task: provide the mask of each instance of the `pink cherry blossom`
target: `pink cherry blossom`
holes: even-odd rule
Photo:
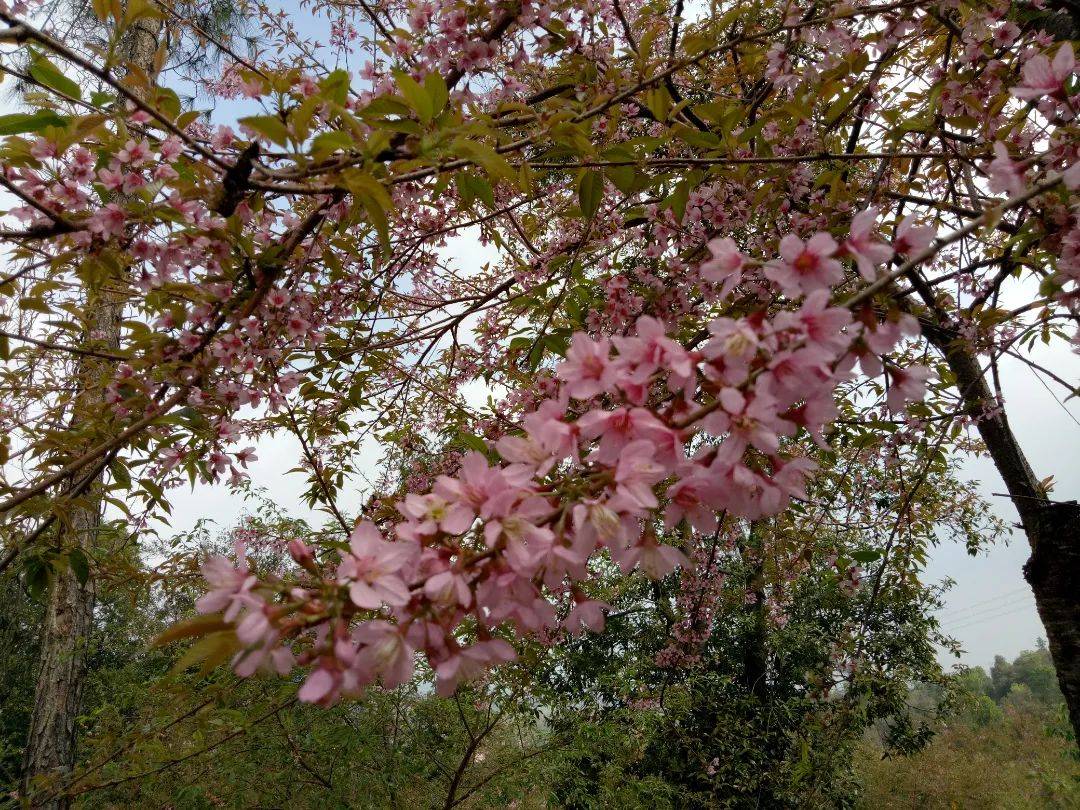
[[[516,651],[503,639],[492,638],[457,650],[436,667],[437,683],[437,690],[440,695],[449,696],[455,691],[459,682],[476,680],[493,664],[510,661],[516,659]]]
[[[1011,196],[1021,193],[1026,187],[1023,168],[1011,159],[1007,147],[999,141],[994,143],[994,159],[988,164],[989,184],[990,190],[996,192],[1004,192]]]
[[[710,322],[708,328],[711,337],[702,350],[703,356],[711,362],[705,372],[708,377],[731,385],[738,385],[744,382],[749,372],[750,363],[757,354],[762,345],[762,337],[747,319],[718,318]]]
[[[617,484],[616,494],[620,504],[628,505],[630,509],[637,508],[652,509],[659,504],[652,487],[667,475],[665,468],[655,460],[656,452],[653,443],[648,440],[636,440],[626,445],[620,453],[615,473],[615,480]]]
[[[473,511],[465,504],[447,501],[433,493],[421,496],[409,492],[403,501],[398,504],[399,511],[413,522],[413,531],[419,535],[429,535],[439,531],[455,535],[465,531],[469,528],[475,517]]]
[[[718,295],[722,299],[727,298],[742,279],[742,270],[746,262],[746,258],[739,249],[735,241],[730,237],[722,237],[710,241],[707,245],[711,255],[709,259],[702,263],[700,270],[703,278],[707,281],[722,285]]]
[[[845,351],[849,345],[851,338],[845,335],[844,331],[852,321],[851,313],[847,308],[830,306],[828,290],[817,290],[806,297],[799,309],[793,312],[785,311],[778,313],[774,321],[776,331],[790,330],[812,344],[817,345],[835,355]]]
[[[412,677],[414,666],[414,651],[403,636],[400,627],[385,621],[377,620],[361,624],[354,633],[354,640],[363,645],[358,653],[356,662],[359,667],[379,677],[386,688],[393,688],[405,683]]]
[[[152,154],[148,140],[137,141],[133,139],[129,139],[124,148],[117,152],[116,159],[121,165],[128,165],[137,167],[147,162]]]
[[[902,410],[907,402],[921,400],[925,393],[927,380],[930,373],[928,367],[913,365],[903,368],[892,366],[888,367],[889,389],[887,400],[888,409],[895,412]]]
[[[844,252],[854,258],[861,275],[868,281],[872,281],[876,276],[878,266],[888,261],[893,256],[893,249],[888,244],[875,240],[873,234],[879,214],[875,208],[869,208],[859,213],[853,220],[849,236],[842,246]]]
[[[468,509],[473,515],[484,514],[490,500],[505,493],[512,485],[503,471],[497,467],[491,467],[483,455],[474,451],[464,456],[458,477],[440,476],[436,481],[434,493],[450,504]],[[456,514],[461,515],[460,508]]]
[[[907,215],[896,228],[892,247],[896,253],[902,256],[908,256],[917,254],[926,249],[932,242],[936,235],[934,227],[916,225],[916,217],[912,215]]]
[[[793,234],[786,235],[780,242],[780,258],[765,265],[765,276],[777,284],[785,295],[794,297],[836,284],[843,279],[843,269],[839,262],[832,258],[839,248],[835,241],[828,233],[817,233],[805,242]]]
[[[610,345],[606,338],[595,341],[583,334],[577,333],[572,339],[564,361],[557,368],[557,376],[566,382],[569,395],[578,399],[588,399],[609,388],[614,380],[616,369],[610,359]]]
[[[1032,100],[1047,96],[1058,98],[1063,98],[1065,83],[1072,75],[1076,67],[1076,62],[1072,44],[1064,41],[1058,50],[1052,62],[1044,55],[1040,53],[1033,56],[1024,63],[1022,70],[1023,83],[1011,89],[1011,93],[1019,99]]]
[[[666,495],[668,502],[664,514],[664,524],[668,528],[673,530],[684,517],[699,532],[708,533],[716,530],[717,520],[715,506],[719,501],[719,494],[717,490],[717,481],[705,471],[695,465],[691,473],[682,477],[668,489]]]
[[[505,436],[499,439],[496,444],[496,448],[502,458],[509,462],[528,465],[534,468],[537,475],[547,474],[556,461],[552,452],[527,434],[526,436]]]
[[[628,572],[636,566],[651,579],[658,580],[668,575],[678,567],[690,565],[684,553],[672,546],[661,544],[647,534],[639,543],[628,549],[620,551],[613,550],[612,554],[623,571]]]
[[[309,703],[320,703],[324,705],[331,703],[335,699],[339,684],[340,678],[335,676],[330,670],[319,667],[312,670],[297,693],[299,700]]]
[[[203,614],[215,613],[224,610],[224,621],[232,621],[244,607],[258,607],[262,603],[251,591],[258,581],[256,577],[248,571],[246,562],[241,555],[237,566],[221,554],[207,558],[202,567],[202,574],[212,588],[196,601],[196,609]]]
[[[779,437],[793,433],[793,425],[778,418],[774,397],[764,391],[759,391],[749,398],[737,389],[729,387],[720,391],[719,398],[722,407],[711,415],[709,421],[709,431],[719,433],[729,432],[729,437],[722,443],[720,452],[723,457],[733,463],[740,458],[747,447],[752,446],[764,453],[771,455],[779,451]]]
[[[580,418],[577,423],[585,438],[600,437],[600,443],[589,457],[590,461],[613,465],[617,462],[624,448],[630,443],[638,439],[648,438],[660,441],[667,434],[671,433],[670,429],[646,408],[619,408],[612,410],[594,409]]]
[[[429,577],[424,584],[424,593],[432,602],[447,604],[456,604],[468,609],[472,602],[472,594],[465,576],[459,572],[449,569]]]
[[[385,541],[372,523],[364,521],[355,528],[350,537],[349,552],[343,555],[337,574],[339,582],[349,585],[350,598],[356,606],[367,609],[377,609],[384,603],[391,605],[401,605],[407,603],[410,597],[408,588],[399,573],[414,554],[414,548],[405,543],[392,543]]]
[[[110,203],[93,214],[87,222],[87,226],[90,231],[106,239],[121,235],[127,222],[127,217],[123,209],[115,203]]]
[[[577,424],[565,421],[567,401],[549,399],[541,402],[535,411],[525,416],[523,422],[530,438],[557,459],[571,457],[576,463],[579,459],[579,446],[578,441],[580,429]]]
[[[586,629],[598,633],[603,631],[605,623],[605,612],[610,611],[611,607],[606,602],[585,599],[575,602],[572,608],[563,622],[563,626],[573,635],[581,634]]]

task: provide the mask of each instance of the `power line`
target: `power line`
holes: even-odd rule
[[[963,609],[951,614],[944,614],[937,617],[940,622],[962,622],[981,614],[1023,602],[1029,601],[1032,597],[1030,593],[1019,593],[1009,598],[1000,600],[992,604],[987,604]]]
[[[1017,606],[1009,610],[1007,610],[955,626],[945,631],[951,634],[963,629],[967,629],[974,626],[1029,610],[1034,608],[1034,603]]]
[[[1034,600],[1030,598],[1027,599],[1015,600],[1000,605],[985,609],[976,613],[952,619],[948,624],[957,625],[965,625],[969,623],[1000,612],[1014,610],[1029,606],[1034,606]]]
[[[1026,585],[1017,587],[967,605],[955,606],[948,606],[943,610],[941,615],[956,613],[961,613],[980,606],[1001,601],[1003,599],[1008,599],[1019,593],[1029,593],[1030,589]]]

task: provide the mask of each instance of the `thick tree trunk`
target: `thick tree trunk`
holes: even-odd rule
[[[41,776],[62,780],[73,767],[76,736],[76,719],[79,713],[86,668],[86,658],[95,601],[95,589],[93,577],[82,583],[68,567],[56,575],[51,586],[42,635],[38,675],[24,761],[24,776],[27,795],[32,796],[32,780]],[[100,520],[100,483],[96,483],[84,494],[87,504],[73,508],[66,529],[61,532],[60,542],[89,548],[95,541]],[[69,806],[68,800],[34,801],[33,807],[61,808]]]
[[[96,596],[93,572],[83,583],[69,565],[56,573],[51,584],[42,635],[35,695],[23,765],[23,791],[34,807],[62,810],[70,805],[70,799],[62,796],[41,800],[34,800],[35,781],[41,779],[49,784],[43,795],[51,795],[74,766],[77,735],[76,720],[80,710]],[[58,525],[55,545],[62,550],[82,549],[87,559],[93,559],[102,514],[103,490],[102,472],[68,506]],[[72,409],[72,427],[99,417],[104,406],[103,393],[114,369],[110,362],[87,356],[79,361],[76,380],[79,390]],[[120,345],[120,326],[125,301],[122,295],[103,290],[95,299],[88,300],[90,337],[96,345],[115,350]],[[159,19],[143,18],[135,22],[127,33],[122,49],[128,61],[152,76],[162,25]]]
[[[990,390],[977,356],[943,319],[933,300],[932,293],[919,290],[938,318],[938,323],[924,324],[924,332],[931,344],[941,351],[954,375],[967,414],[972,417],[1017,510],[1031,549],[1031,556],[1024,568],[1025,577],[1032,589],[1039,614],[1045,629],[1060,688],[1065,697],[1071,723],[1080,744],[1080,507],[1075,501],[1055,502],[1048,499],[1009,426],[1008,419]]]
[[[1024,574],[1035,595],[1037,608],[1047,634],[1050,653],[1056,669],[1059,686],[1065,697],[1071,724],[1080,744],[1080,507],[1075,500],[1065,503],[1042,502],[1035,505],[1033,518],[1034,534],[1029,532],[1033,547],[1031,556],[1024,568]]]
[[[51,780],[63,778],[73,767],[76,737],[76,720],[80,708],[96,595],[95,583],[92,574],[83,583],[70,565],[56,572],[49,591],[41,642],[38,674],[24,760],[24,790],[32,796],[34,778],[46,775]],[[88,560],[93,558],[102,512],[103,485],[100,474],[82,493],[72,499],[58,525],[55,544],[62,551],[81,549]],[[77,382],[80,390],[72,409],[71,427],[78,429],[79,422],[92,420],[104,406],[102,390],[110,377],[112,365],[107,361],[87,356],[78,363]],[[91,304],[93,319],[89,325],[91,333],[98,338],[95,344],[118,348],[123,301],[114,295],[104,294]],[[61,799],[34,803],[35,807],[64,808],[68,801]]]

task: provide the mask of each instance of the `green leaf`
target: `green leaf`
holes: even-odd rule
[[[459,155],[475,163],[481,167],[494,179],[504,179],[512,183],[516,184],[518,180],[518,174],[505,158],[489,145],[475,141],[459,138],[453,144],[454,151]]]
[[[74,548],[68,555],[69,564],[79,583],[85,585],[89,578],[90,571],[89,562],[85,554],[81,548]]]
[[[160,634],[153,642],[153,646],[160,647],[181,639],[201,636],[229,629],[231,625],[223,620],[219,613],[205,616],[199,616],[173,625]]]
[[[666,122],[672,106],[672,99],[666,88],[662,87],[652,87],[645,92],[645,97],[646,105],[653,114],[656,119],[662,123]]]
[[[342,172],[342,180],[354,197],[364,208],[379,237],[383,251],[390,252],[389,229],[387,212],[393,209],[393,201],[384,187],[371,174],[355,169],[350,169]]]
[[[278,116],[269,115],[247,117],[239,119],[239,123],[248,127],[279,145],[285,146],[290,138],[288,129]]]
[[[350,84],[349,72],[343,70],[334,70],[319,82],[320,88],[324,97],[333,102],[339,105],[344,105],[347,98]]]
[[[374,99],[360,111],[360,116],[366,120],[379,120],[391,115],[396,116],[403,116],[408,115],[410,107],[391,97],[385,96],[381,96]]]
[[[30,75],[41,84],[70,97],[81,99],[81,89],[77,83],[63,74],[52,62],[43,56],[39,56],[34,59],[29,68]]]
[[[18,302],[19,308],[25,311],[27,310],[39,312],[51,315],[52,311],[47,305],[44,300],[38,297],[23,297]]]
[[[352,148],[355,144],[351,136],[343,131],[335,130],[320,133],[312,140],[311,153],[317,159],[322,159],[337,151],[346,151]]]
[[[180,114],[182,110],[182,106],[179,98],[175,91],[169,88],[157,88],[156,93],[156,104],[159,112],[163,113],[169,120],[175,120]]]
[[[638,188],[639,181],[643,178],[647,179],[648,175],[638,173],[633,166],[609,166],[604,169],[605,174],[622,193],[628,195],[634,193]]]
[[[424,88],[431,100],[433,117],[438,116],[446,106],[449,96],[449,92],[445,80],[441,74],[434,70],[426,76],[424,80]]]
[[[123,26],[126,27],[142,18],[162,18],[162,12],[155,8],[150,0],[126,0],[123,18]]]
[[[393,71],[399,92],[423,123],[430,122],[434,114],[432,99],[422,86],[406,72],[401,70]]]
[[[852,558],[859,562],[864,564],[872,562],[878,559],[882,556],[880,551],[874,550],[864,550],[852,553]]]
[[[462,444],[469,448],[485,454],[489,451],[486,443],[481,437],[464,432],[459,432],[458,437]]]
[[[359,201],[366,211],[370,221],[378,234],[380,245],[385,252],[389,253],[391,249],[389,234],[389,225],[385,210],[374,197],[364,192],[354,192],[354,197]]]
[[[689,195],[690,189],[689,183],[684,180],[677,184],[669,200],[670,207],[677,221],[681,222],[684,217]]]
[[[476,198],[476,194],[468,180],[468,175],[464,172],[459,172],[454,175],[454,182],[463,203],[467,206],[472,204]]]
[[[0,116],[0,136],[32,132],[38,132],[48,127],[64,127],[69,120],[50,110],[39,110],[32,114],[24,113],[17,113]]]
[[[52,569],[48,561],[40,555],[35,555],[26,558],[23,564],[23,577],[26,588],[33,598],[38,598],[45,592],[51,577]]]
[[[126,465],[122,462],[117,460],[108,466],[115,483],[125,490],[131,487],[132,480]]]
[[[182,130],[186,128],[204,114],[201,110],[190,110],[183,113],[176,119],[175,123],[178,128]]]
[[[205,636],[191,645],[176,662],[170,670],[170,675],[177,675],[192,666],[201,663],[200,676],[207,674],[219,664],[236,653],[241,649],[234,633],[226,631],[219,631]]]
[[[351,168],[342,172],[342,180],[347,188],[354,194],[364,193],[374,198],[383,208],[388,210],[393,208],[393,201],[383,185],[372,174],[356,169]]]
[[[604,184],[603,175],[599,172],[592,170],[586,170],[581,175],[578,188],[579,203],[583,216],[588,219],[592,218],[598,210],[602,197]]]
[[[465,205],[469,205],[478,198],[484,202],[491,209],[495,208],[494,194],[490,184],[485,178],[470,172],[462,171],[455,174],[454,181]]]

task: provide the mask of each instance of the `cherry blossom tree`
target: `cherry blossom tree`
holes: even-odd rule
[[[423,659],[443,695],[565,631],[602,630],[606,605],[588,595],[599,565],[654,580],[697,569],[706,538],[814,506],[834,445],[852,431],[935,458],[964,451],[976,432],[1002,475],[1033,551],[1027,570],[1074,726],[1080,729],[1080,621],[1077,504],[1053,500],[1010,430],[996,370],[1002,356],[1018,358],[1071,396],[1076,385],[1039,361],[1037,344],[1076,341],[1078,250],[1074,45],[1024,3],[713,3],[709,9],[609,0],[597,3],[313,3],[330,22],[327,42],[311,41],[288,15],[256,5],[264,49],[251,60],[231,56],[211,92],[245,99],[255,113],[215,127],[143,73],[117,70],[114,46],[91,58],[70,49],[26,8],[2,8],[3,41],[33,50],[34,111],[1,117],[3,184],[17,199],[4,235],[12,270],[1,282],[12,323],[5,331],[5,558],[29,571],[82,565],[77,550],[52,541],[73,505],[104,472],[110,501],[128,512],[135,535],[183,481],[242,482],[257,438],[287,432],[298,437],[311,500],[325,509],[338,535],[322,544],[292,543],[292,569],[262,572],[237,553],[205,561],[204,617],[173,629],[165,640],[199,635],[200,653],[241,673],[304,671],[299,699],[327,706],[372,686],[402,684]],[[920,473],[887,506],[897,530],[850,588],[871,588],[870,599],[919,571],[895,568],[912,502],[929,477]],[[69,422],[75,399],[61,369],[71,357],[94,357],[114,370],[101,388],[103,407]],[[371,436],[386,448],[383,472],[358,515],[341,508]],[[85,294],[106,292],[124,302],[116,344],[86,328]],[[133,20],[162,14],[155,6],[94,5],[119,40]],[[482,265],[447,248],[468,231],[500,257]],[[83,100],[82,81],[103,88]]]

